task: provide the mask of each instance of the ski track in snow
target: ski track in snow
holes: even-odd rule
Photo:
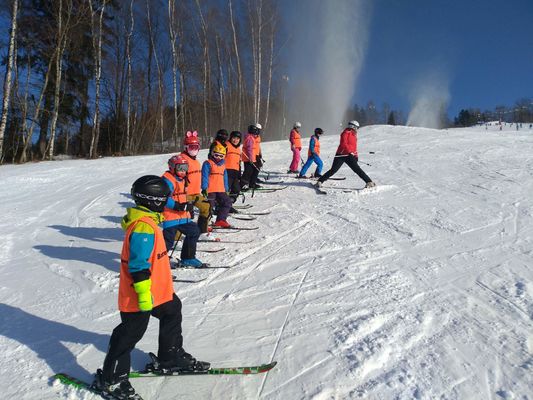
[[[193,398],[198,399],[392,399],[527,399],[533,392],[533,203],[533,133],[470,128],[438,131],[419,128],[375,126],[360,130],[360,159],[373,165],[361,167],[379,184],[375,190],[346,192],[346,188],[362,188],[362,182],[345,166],[337,173],[347,180],[325,182],[326,196],[318,196],[309,184],[285,175],[291,154],[285,141],[262,144],[271,180],[284,180],[288,188],[274,193],[254,193],[252,211],[271,210],[271,214],[237,224],[259,226],[260,230],[213,234],[235,240],[254,239],[249,244],[224,244],[225,253],[199,253],[203,261],[216,265],[231,265],[229,269],[175,271],[181,279],[208,278],[200,283],[174,285],[183,303],[183,331],[185,348],[197,357],[222,367],[278,360],[278,365],[267,374],[242,377],[207,376],[133,380],[136,390],[147,399]],[[91,373],[101,366],[111,331],[118,323],[117,299],[119,262],[123,233],[119,225],[125,207],[132,204],[128,194],[132,181],[144,174],[162,174],[168,155],[38,163],[0,168],[5,189],[0,195],[4,219],[0,224],[0,269],[3,277],[0,287],[0,385],[5,389],[2,396],[20,399],[95,398],[49,381],[51,375],[63,369],[82,379],[91,379]],[[132,355],[133,368],[143,368],[148,351],[156,351],[158,326],[155,319]],[[339,135],[325,135],[322,142],[325,169],[331,165]],[[13,373],[27,378],[18,385],[11,385]]]

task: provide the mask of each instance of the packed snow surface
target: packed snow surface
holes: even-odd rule
[[[196,357],[222,367],[279,361],[270,373],[252,376],[215,376],[136,379],[131,382],[145,399],[525,399],[533,397],[533,130],[498,126],[443,130],[372,125],[359,131],[359,154],[362,167],[379,186],[373,191],[346,191],[338,188],[362,188],[363,182],[345,165],[337,174],[348,179],[324,183],[328,196],[317,195],[310,183],[286,176],[291,154],[288,141],[262,144],[270,181],[284,180],[289,188],[273,193],[256,193],[245,198],[254,211],[268,210],[272,213],[252,221],[229,220],[237,226],[259,226],[259,230],[213,235],[235,241],[252,240],[249,244],[225,244],[225,253],[198,253],[199,258],[214,265],[232,265],[230,269],[176,271],[181,279],[208,278],[200,283],[175,283],[175,289],[183,303],[184,348]],[[2,399],[91,399],[97,396],[65,387],[49,378],[62,370],[87,381],[102,364],[111,331],[120,322],[117,307],[119,257],[123,236],[119,221],[132,202],[128,194],[133,181],[143,174],[163,174],[168,155],[47,162],[0,167],[0,383]],[[158,326],[155,318],[132,356],[133,369],[143,368],[149,351],[156,351]],[[340,132],[326,132],[321,143],[326,170],[331,164]],[[199,249],[223,246],[201,242]]]

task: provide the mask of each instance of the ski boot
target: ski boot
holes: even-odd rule
[[[199,260],[197,258],[194,258],[190,259],[182,259],[179,263],[179,267],[185,267],[189,268],[191,267],[198,268],[202,267],[203,263]]]
[[[322,182],[318,181],[317,181],[314,186],[318,189],[320,189],[322,186]]]
[[[112,383],[104,380],[102,370],[98,369],[95,375],[95,379],[91,386],[92,389],[100,393],[103,398],[121,400],[142,400],[141,396],[135,393],[135,391],[128,379],[127,374],[123,379],[119,379]]]
[[[227,221],[223,220],[220,220],[215,222],[214,226],[221,228],[225,228],[226,229],[231,228],[231,226]]]
[[[376,187],[376,184],[374,182],[370,181],[371,182],[367,182],[365,186],[365,188],[372,188]]]
[[[174,359],[161,361],[155,354],[149,353],[152,363],[146,364],[146,371],[150,371],[157,374],[166,375],[178,374],[181,372],[206,372],[210,367],[210,363],[196,360],[193,356],[188,353],[182,348],[181,348],[175,352]]]

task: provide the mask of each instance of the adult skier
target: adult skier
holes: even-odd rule
[[[289,169],[288,173],[293,173],[297,174],[300,161],[300,152],[302,148],[301,141],[301,136],[300,132],[301,124],[300,122],[295,122],[289,136],[290,146],[293,156]]]
[[[217,217],[214,226],[225,228],[230,228],[230,224],[226,221],[232,204],[231,198],[228,196],[229,191],[227,174],[224,159],[226,155],[226,148],[220,144],[216,144],[210,153],[208,159],[202,164],[202,194],[207,198],[211,205],[212,209],[217,209]]]
[[[209,369],[210,363],[198,361],[183,349],[181,301],[174,292],[169,260],[162,232],[158,225],[162,220],[162,212],[170,193],[169,188],[162,178],[148,174],[136,180],[130,192],[137,206],[128,209],[121,225],[126,232],[122,249],[118,300],[121,322],[113,331],[102,369],[97,370],[92,387],[103,394],[119,399],[134,399],[138,398],[128,378],[130,367],[130,354],[147,329],[151,314],[159,320],[158,358],[162,369],[169,372]]]
[[[196,131],[188,131],[185,136],[184,141],[184,150],[180,155],[186,159],[189,167],[187,177],[188,185],[186,186],[187,200],[189,202],[193,202],[194,206],[199,209],[199,216],[197,222],[200,229],[200,233],[204,234],[208,232],[208,225],[211,218],[211,208],[210,203],[206,200],[201,193],[201,167],[200,163],[196,158],[200,149],[200,144],[198,139],[198,135]]]
[[[376,185],[365,173],[358,164],[357,141],[357,130],[359,127],[359,123],[353,120],[348,123],[348,125],[341,134],[340,139],[340,143],[337,149],[335,157],[331,169],[319,178],[316,187],[321,188],[322,184],[337,172],[344,163],[345,163],[366,183],[365,188],[375,187]]]
[[[258,123],[256,123],[248,126],[248,133],[244,136],[242,151],[242,160],[244,164],[244,170],[241,179],[241,190],[245,190],[258,188],[257,179],[262,163],[262,157],[260,145],[260,137],[262,126]]]
[[[196,258],[196,254],[197,242],[200,234],[200,230],[197,224],[191,220],[194,206],[194,200],[187,201],[186,188],[186,180],[188,169],[188,164],[186,158],[180,155],[171,157],[168,161],[168,169],[162,177],[170,190],[170,195],[165,206],[163,213],[163,234],[168,252],[174,247],[176,235],[178,231],[185,236],[181,250],[180,265],[190,267],[201,267],[203,263]]]
[[[317,178],[321,177],[321,172],[323,167],[323,163],[320,157],[320,137],[323,133],[323,129],[317,127],[314,131],[314,135],[311,137],[308,152],[308,158],[301,170],[298,178],[305,178],[305,174],[312,164],[313,162],[317,164],[317,167],[314,173],[314,177]]]

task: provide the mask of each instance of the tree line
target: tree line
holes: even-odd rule
[[[461,109],[457,116],[454,119],[454,126],[459,126],[466,127],[488,122],[492,121],[529,123],[533,123],[533,99],[527,98],[523,98],[516,101],[514,105],[510,106],[505,106],[501,105],[496,107],[492,110],[482,110],[478,108],[473,108]]]
[[[4,0],[0,5],[6,24],[10,26],[4,60],[5,72],[0,130],[0,162],[22,162],[54,158],[58,155],[95,158],[102,156],[178,151],[186,130],[197,129],[204,146],[219,128],[244,129],[252,122],[261,122],[268,140],[269,131],[279,129],[282,103],[280,92],[282,72],[280,52],[283,46],[280,18],[277,0]]]

